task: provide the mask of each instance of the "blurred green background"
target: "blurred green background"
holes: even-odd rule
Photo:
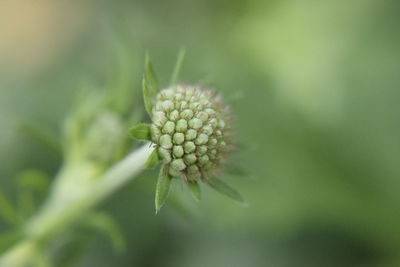
[[[52,178],[62,162],[54,154],[20,131],[20,124],[35,122],[57,131],[70,110],[80,84],[89,81],[103,88],[109,76],[118,72],[116,46],[124,46],[123,61],[132,63],[132,90],[139,90],[145,51],[149,51],[162,84],[167,85],[179,48],[186,47],[187,54],[181,76],[182,81],[218,88],[230,102],[236,115],[237,138],[240,149],[233,157],[232,164],[246,174],[238,176],[226,175],[226,180],[240,190],[250,204],[245,209],[203,186],[204,195],[201,204],[194,203],[179,185],[175,187],[174,197],[184,199],[186,205],[180,206],[172,198],[159,215],[155,216],[153,203],[156,172],[148,171],[105,202],[100,208],[112,214],[119,224],[126,240],[126,251],[115,252],[105,236],[97,234],[80,235],[82,246],[60,248],[59,257],[73,258],[67,251],[80,251],[82,255],[69,266],[171,266],[175,267],[292,266],[400,266],[400,104],[400,5],[399,1],[357,0],[280,0],[241,0],[102,1],[2,0],[0,7],[0,190],[14,202],[18,202],[18,185],[15,178],[25,169],[42,169]],[[0,221],[0,229],[4,234],[12,228],[6,221]]]

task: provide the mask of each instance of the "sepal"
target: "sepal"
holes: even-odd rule
[[[207,180],[207,183],[215,190],[224,195],[229,197],[234,200],[240,203],[244,204],[245,202],[243,198],[240,194],[240,193],[230,186],[225,183],[219,179],[214,177],[213,178],[209,177]]]
[[[172,178],[168,173],[165,167],[166,166],[162,166],[159,175],[156,187],[155,202],[156,215],[160,210],[161,208],[165,203],[167,199],[169,192]]]
[[[157,149],[154,149],[153,151],[148,158],[145,164],[145,168],[152,168],[160,162],[160,157],[159,157]]]
[[[131,128],[129,131],[131,137],[140,140],[151,141],[151,128],[149,124],[141,123],[139,123]]]
[[[154,104],[156,97],[157,93],[159,92],[159,88],[157,80],[150,58],[148,54],[146,54],[144,72],[143,80],[142,85],[144,101],[145,108],[150,117],[151,115],[152,117],[152,108]]]
[[[187,185],[193,197],[196,201],[200,201],[201,199],[201,194],[200,187],[198,183],[199,182],[193,181],[189,181],[188,180]]]

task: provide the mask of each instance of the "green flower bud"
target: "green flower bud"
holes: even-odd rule
[[[197,180],[201,178],[201,174],[198,167],[196,165],[192,165],[187,168],[187,177],[191,180]]]
[[[212,126],[213,129],[217,127],[218,123],[218,120],[215,118],[213,118],[208,121],[208,122],[210,126]]]
[[[190,120],[189,121],[188,123],[189,127],[190,127],[194,129],[198,129],[202,127],[203,122],[199,119],[198,118],[194,118]]]
[[[189,109],[186,109],[182,111],[180,115],[181,118],[187,120],[191,119],[193,116],[193,111]],[[186,102],[185,103],[186,105]]]
[[[202,145],[207,143],[208,141],[208,136],[205,134],[199,134],[195,141],[195,144],[198,145]]]
[[[209,159],[209,156],[208,155],[204,155],[199,158],[199,163],[202,165],[206,165],[204,164],[208,163]]]
[[[170,165],[171,168],[177,171],[181,171],[185,169],[186,167],[186,166],[183,160],[181,159],[176,159],[172,161]]]
[[[195,174],[199,172],[199,168],[195,165],[190,165],[192,166],[189,166],[187,170],[189,174]]]
[[[154,118],[154,120],[158,121],[162,123],[165,123],[167,120],[167,118],[164,112],[160,111],[158,111],[153,114]]]
[[[216,146],[218,142],[216,138],[210,138],[208,144],[212,147]]]
[[[203,112],[200,112],[195,116],[199,119],[204,123],[207,121],[209,116],[208,115],[206,112],[202,111]]]
[[[169,115],[169,119],[172,121],[176,121],[179,117],[179,111],[175,110],[174,110],[172,111],[171,111]]]
[[[159,128],[158,126],[157,128],[157,126],[153,124],[152,126],[151,124],[151,137],[153,141],[159,140],[159,139],[162,134]]]
[[[174,103],[172,101],[168,100],[164,101],[163,101],[161,105],[163,110],[165,111],[169,111],[173,109],[174,107]]]
[[[196,162],[197,158],[195,154],[193,153],[189,154],[186,154],[184,157],[185,162],[189,164],[190,165]]]
[[[159,155],[162,160],[169,175],[183,178],[192,181],[206,179],[220,166],[230,149],[229,130],[227,126],[227,119],[226,108],[221,101],[221,97],[217,97],[210,91],[191,86],[176,86],[159,91],[153,106],[152,113],[153,122],[151,128],[151,137],[156,146]]]
[[[196,146],[193,142],[189,141],[188,143],[187,141],[184,145],[184,149],[186,153],[190,153],[194,151],[195,151],[196,147]]]
[[[183,133],[175,133],[173,136],[173,143],[178,145],[182,144],[185,140],[185,137]]]
[[[176,131],[179,132],[183,133],[186,132],[187,128],[187,121],[185,119],[181,119],[177,121],[176,126]]]
[[[184,155],[184,151],[182,146],[174,146],[173,149],[173,156],[176,158],[180,158]]]
[[[163,163],[167,164],[168,163],[171,161],[171,155],[169,151],[161,147],[159,148],[158,149],[158,153],[160,157],[163,161]]]
[[[198,146],[197,149],[197,153],[200,155],[204,155],[207,151],[207,146],[203,146],[205,145],[201,146]]]
[[[175,128],[175,126],[174,122],[170,121],[167,121],[164,125],[162,129],[162,132],[166,134],[170,134],[174,132]]]
[[[172,145],[171,136],[166,134],[160,137],[160,143],[159,141],[160,146],[166,149],[168,149],[172,148]]]
[[[188,140],[191,141],[195,139],[197,136],[197,131],[192,129],[189,129],[186,133],[185,137],[187,141]]]
[[[213,128],[209,125],[207,125],[203,127],[202,130],[203,133],[209,136],[212,135],[213,131]]]

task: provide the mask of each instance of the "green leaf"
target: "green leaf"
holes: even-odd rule
[[[151,117],[152,108],[155,101],[155,98],[158,92],[159,92],[159,88],[155,73],[154,72],[150,58],[148,54],[146,54],[144,70],[144,74],[142,86],[143,86],[143,92],[144,102],[146,110]]]
[[[156,215],[160,210],[162,206],[163,206],[167,199],[169,192],[172,178],[167,174],[166,170],[167,169],[163,166],[160,171],[156,187],[155,201]]]
[[[188,181],[190,182],[187,182],[188,187],[191,192],[193,197],[196,201],[200,201],[201,199],[201,193],[199,184],[195,181],[194,182]]]
[[[121,230],[119,226],[112,216],[105,213],[100,213],[96,213],[90,214],[84,218],[84,224],[106,235],[109,239],[115,251],[120,252],[124,251],[126,244],[124,237]]]
[[[141,140],[151,141],[151,130],[150,125],[142,123],[140,123],[134,126],[129,130],[130,136],[136,139]]]
[[[245,177],[250,175],[242,168],[237,166],[236,166],[230,166],[226,168],[226,172],[232,175],[236,176]]]
[[[241,202],[239,203],[244,203],[244,200],[240,194],[234,189],[230,186],[226,184],[219,179],[215,178],[209,178],[208,180],[208,184],[214,189],[220,193],[231,198],[236,201]]]
[[[182,48],[179,53],[177,59],[174,69],[174,70],[171,77],[170,84],[171,86],[176,85],[176,84],[178,81],[181,68],[182,68],[183,62],[185,55],[186,52],[184,48]]]
[[[160,160],[157,149],[154,149],[152,153],[150,155],[145,164],[145,168],[152,168],[158,163],[159,163]]]

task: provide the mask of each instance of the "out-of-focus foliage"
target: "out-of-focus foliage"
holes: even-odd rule
[[[400,121],[399,117],[400,55],[400,4],[396,1],[352,0],[322,1],[313,0],[251,1],[183,1],[62,1],[40,0],[32,2],[7,0],[0,4],[0,182],[1,188],[0,207],[2,240],[13,239],[19,233],[11,232],[40,202],[47,189],[47,179],[55,175],[62,159],[57,156],[57,134],[65,116],[72,108],[78,87],[86,81],[107,89],[116,79],[122,87],[140,92],[141,67],[146,49],[150,51],[162,86],[168,86],[178,50],[184,46],[187,52],[180,77],[183,81],[218,88],[231,103],[237,116],[236,125],[239,148],[232,160],[232,169],[242,169],[247,175],[226,177],[242,193],[249,204],[247,208],[236,205],[205,187],[200,204],[193,201],[178,182],[174,182],[170,203],[154,217],[153,200],[157,173],[148,170],[137,180],[112,197],[99,208],[113,218],[95,214],[89,222],[91,229],[80,229],[68,236],[70,247],[54,247],[60,263],[70,263],[74,266],[357,266],[400,266],[400,193]],[[105,235],[94,235],[93,225],[112,236],[114,247],[125,249],[113,250]],[[36,204],[30,208],[29,193],[21,198],[23,192],[32,192]],[[27,127],[35,124],[45,125],[45,131]],[[32,179],[22,178],[31,169]],[[117,237],[123,232],[125,244]],[[120,226],[120,231],[114,224],[115,220]]]

